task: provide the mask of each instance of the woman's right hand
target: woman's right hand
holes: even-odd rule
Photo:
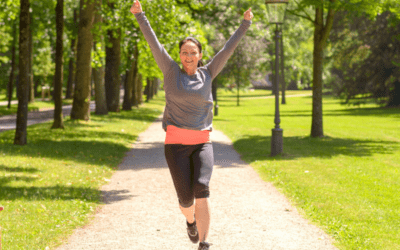
[[[142,12],[142,8],[140,2],[137,0],[135,0],[135,1],[130,10],[132,14],[142,13],[140,12]]]

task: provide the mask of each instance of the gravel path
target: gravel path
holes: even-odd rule
[[[108,185],[103,186],[104,204],[90,224],[77,230],[59,250],[83,249],[88,250],[92,249],[158,250],[164,249],[181,250],[197,249],[197,245],[192,244],[187,237],[184,217],[180,212],[174,188],[164,156],[163,143],[165,133],[161,128],[161,123],[158,119],[144,132],[139,137],[133,148],[126,156]],[[212,217],[209,241],[214,244],[211,249],[232,250],[268,250],[302,250],[320,249],[327,250],[334,249],[328,236],[299,215],[283,195],[278,192],[272,185],[261,180],[254,170],[244,162],[233,148],[230,140],[222,132],[214,130],[211,134],[214,147],[215,167],[210,185]]]

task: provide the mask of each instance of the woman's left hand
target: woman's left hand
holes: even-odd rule
[[[248,9],[248,10],[244,12],[244,19],[250,21],[254,16],[252,12],[251,13],[251,8]]]

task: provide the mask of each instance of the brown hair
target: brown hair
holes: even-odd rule
[[[184,39],[185,40],[180,41],[179,46],[179,51],[180,49],[179,53],[181,52],[181,48],[186,42],[190,41],[194,43],[198,48],[199,49],[199,53],[202,53],[202,47],[200,42],[196,39],[192,37],[188,37]],[[201,59],[198,62],[197,68],[198,67],[200,67],[204,65]]]

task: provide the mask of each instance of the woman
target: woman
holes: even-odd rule
[[[164,88],[166,96],[166,104],[163,119],[163,128],[166,132],[165,147],[165,155],[179,200],[179,206],[186,219],[188,236],[193,243],[200,242],[198,250],[205,250],[210,249],[210,244],[206,242],[210,226],[209,189],[209,184],[213,168],[214,161],[212,144],[209,137],[212,127],[213,113],[212,115],[213,102],[211,90],[212,80],[218,75],[249,27],[253,16],[251,8],[244,13],[244,19],[240,26],[228,41],[222,50],[204,67],[201,61],[202,55],[202,46],[194,37],[188,37],[179,43],[180,53],[180,59],[183,66],[181,69],[159,42],[146,17],[138,0],[136,0],[130,10],[134,14],[149,45],[156,61],[164,76]]]

